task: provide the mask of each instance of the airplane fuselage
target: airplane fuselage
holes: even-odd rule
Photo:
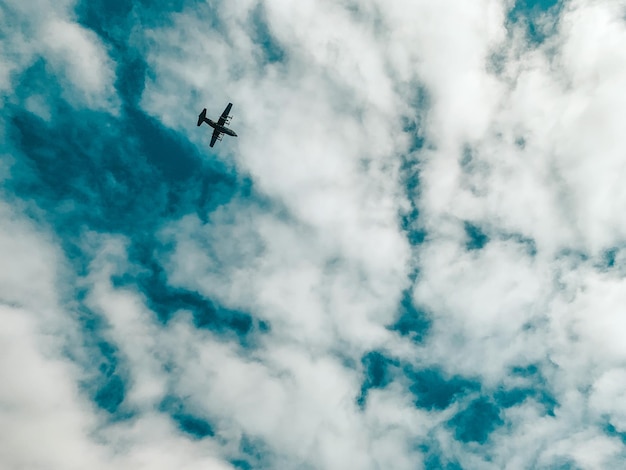
[[[230,129],[226,127],[218,125],[217,123],[212,120],[208,118],[205,118],[204,121],[205,122],[211,126],[212,128],[216,129],[221,133],[223,133],[232,136],[237,137],[236,133]]]
[[[209,146],[213,147],[216,142],[222,140],[222,135],[227,135],[237,137],[237,134],[232,130],[225,126],[230,123],[231,116],[228,115],[232,107],[232,103],[228,103],[228,104],[222,113],[217,122],[214,121],[206,117],[207,108],[204,108],[198,117],[197,124],[198,128],[202,123],[206,123],[214,129],[211,138]]]

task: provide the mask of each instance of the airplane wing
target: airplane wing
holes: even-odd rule
[[[217,140],[221,140],[220,138],[220,134],[221,134],[218,129],[215,129],[213,132],[210,143],[210,147],[213,147],[215,143]]]
[[[228,104],[219,119],[217,123],[218,125],[223,126],[224,126],[229,116],[230,111],[232,107],[232,103],[228,103]]]

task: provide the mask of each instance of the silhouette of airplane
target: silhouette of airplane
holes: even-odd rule
[[[206,117],[207,108],[204,108],[198,117],[197,126],[200,126],[204,122],[211,126],[214,130],[211,138],[210,147],[213,147],[216,141],[221,141],[223,134],[226,134],[237,138],[237,134],[232,130],[226,127],[230,122],[232,118],[229,114],[233,104],[229,102],[225,109],[216,123]]]

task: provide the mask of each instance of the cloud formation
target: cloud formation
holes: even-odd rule
[[[626,201],[622,187],[626,142],[622,134],[624,2],[584,1],[377,2],[250,1],[219,4],[178,1],[159,8],[139,2],[10,2],[3,5],[0,90],[7,111],[2,118],[3,149],[0,242],[1,371],[9,384],[0,390],[0,461],[9,468],[356,468],[618,468],[624,465],[626,430],[622,328],[625,226],[619,216]],[[237,137],[208,149],[209,132],[194,125],[197,113],[206,106],[215,117],[231,100]]]

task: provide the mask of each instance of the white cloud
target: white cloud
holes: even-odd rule
[[[4,34],[10,36],[11,41],[4,41],[0,49],[0,61],[3,65],[0,77],[0,90],[5,99],[13,99],[11,92],[18,82],[20,74],[39,59],[44,59],[51,72],[59,77],[64,93],[64,98],[77,107],[83,106],[116,112],[120,102],[114,90],[115,72],[115,65],[109,56],[108,52],[95,33],[77,23],[73,10],[75,1],[52,2],[42,0],[24,2],[10,1],[4,5],[0,19],[2,21]],[[33,96],[42,90],[28,90]],[[44,112],[44,119],[48,113]]]
[[[66,266],[52,240],[36,226],[2,205],[4,223],[0,232],[0,258],[3,262],[0,278],[3,289],[0,293],[0,316],[3,326],[0,336],[0,370],[4,383],[0,390],[0,461],[5,468],[77,469],[82,468],[196,468],[201,465],[217,469],[233,468],[221,458],[219,446],[206,441],[197,446],[178,431],[167,415],[154,413],[155,396],[162,399],[158,382],[164,378],[149,367],[151,363],[161,367],[156,332],[148,320],[137,316],[144,308],[126,291],[111,292],[106,274],[111,273],[111,265],[101,261],[93,265],[93,276],[86,281],[93,290],[94,308],[104,307],[113,332],[109,335],[122,345],[124,356],[131,366],[131,390],[127,397],[127,406],[135,407],[141,412],[138,418],[113,424],[94,405],[78,383],[88,378],[92,371],[86,371],[69,359],[67,354],[89,361],[81,350],[83,343],[72,311],[62,306],[60,297],[67,295]],[[125,262],[118,242],[102,240],[101,257],[113,262]]]
[[[60,354],[63,341],[75,347],[71,335],[60,334],[63,289],[53,267],[66,265],[52,241],[22,222],[6,224],[0,232],[1,286],[3,313],[19,336],[1,340],[8,353],[0,367],[10,371],[9,357],[20,357],[25,374],[1,395],[11,412],[0,412],[8,426],[28,430],[33,421],[19,421],[35,403],[28,384],[54,383],[37,412],[43,422],[65,422],[67,441],[39,449],[38,461],[106,468],[227,467],[245,434],[268,448],[267,458],[276,468],[419,468],[425,460],[422,444],[441,450],[442,458],[473,468],[526,468],[571,461],[584,468],[618,468],[625,458],[621,441],[605,432],[607,422],[624,432],[623,307],[624,250],[616,251],[614,267],[604,267],[603,251],[623,245],[626,227],[620,217],[626,201],[620,182],[624,179],[626,146],[622,133],[625,22],[620,2],[571,2],[564,6],[553,36],[530,46],[519,25],[504,26],[507,11],[501,1],[380,3],[286,2],[262,2],[269,29],[286,52],[284,63],[266,64],[249,28],[256,2],[222,4],[219,10],[219,33],[206,28],[212,11],[205,5],[173,15],[169,26],[150,32],[150,80],[140,103],[145,110],[205,149],[209,133],[194,126],[195,114],[206,106],[216,116],[228,100],[235,102],[233,126],[241,137],[225,140],[214,151],[252,181],[263,202],[237,197],[209,215],[207,224],[194,214],[166,224],[157,236],[167,244],[157,255],[167,270],[168,282],[270,322],[252,350],[193,326],[189,312],[179,310],[167,325],[161,325],[138,290],[113,286],[110,275],[132,269],[126,255],[128,241],[94,234],[94,259],[83,282],[88,292],[86,303],[107,320],[106,336],[117,348],[129,378],[124,405],[138,414],[131,420],[110,424],[93,409],[76,385],[79,374]],[[404,361],[477,380],[482,390],[456,398],[447,410],[417,410],[400,371],[388,387],[370,391],[363,411],[356,404],[362,381],[361,356],[371,350],[392,351]],[[93,34],[73,23],[67,14],[56,13],[39,23],[49,57],[91,104],[106,96],[114,78],[113,66]],[[538,388],[537,394],[499,412],[505,425],[494,430],[485,445],[458,442],[449,420],[481,394],[491,394],[500,387]],[[432,326],[423,345],[414,345],[389,330],[412,271],[419,273],[411,293],[416,304],[431,316]],[[400,169],[404,159],[419,167],[420,185],[416,203],[427,237],[424,244],[410,248],[397,215],[409,205]],[[157,408],[166,394],[174,394],[215,427],[216,436],[192,442]],[[464,221],[479,225],[490,240],[482,249],[467,251]],[[426,146],[407,156],[411,136],[403,130],[403,119],[420,122]],[[2,451],[11,461],[30,465],[20,433],[11,434],[13,444]],[[427,90],[428,110],[413,108],[418,86]],[[535,364],[538,371],[533,377],[511,376],[511,369]],[[499,73],[488,63],[495,51],[505,58]],[[555,400],[553,417],[547,413],[539,392]],[[53,328],[53,343],[39,342],[47,328]],[[44,49],[29,45],[30,58]]]
[[[542,323],[546,313],[544,309],[553,295],[551,277],[548,267],[542,263],[532,261],[521,246],[510,241],[504,242],[492,241],[482,251],[467,252],[455,242],[435,242],[426,244],[420,248],[420,279],[415,292],[415,297],[432,312],[435,321],[432,333],[425,346],[428,355],[436,357],[437,361],[448,364],[455,372],[470,376],[481,375],[490,382],[501,380],[511,366],[541,361],[547,352],[543,343],[547,334]]]
[[[97,418],[91,410],[91,406],[77,388],[76,381],[81,374],[61,356],[58,346],[50,338],[49,333],[41,331],[40,320],[33,311],[1,305],[0,310],[3,326],[0,342],[2,351],[0,369],[5,381],[0,393],[0,434],[2,443],[0,447],[0,459],[7,468],[35,467],[40,468],[103,468],[108,456],[106,448],[88,437],[97,425]]]
[[[188,81],[189,97],[206,89],[214,103],[221,89],[235,100],[241,138],[223,145],[221,152],[235,147],[237,168],[251,175],[259,189],[287,208],[293,220],[249,211],[226,221],[217,215],[204,228],[189,220],[171,227],[167,240],[178,240],[177,252],[169,261],[173,282],[198,289],[231,305],[238,305],[271,320],[276,327],[271,337],[280,344],[286,337],[297,343],[332,349],[336,338],[357,344],[354,353],[394,341],[387,335],[368,335],[364,318],[381,327],[392,318],[411,259],[398,227],[397,212],[406,204],[399,185],[398,158],[409,140],[401,131],[399,115],[422,114],[407,107],[415,92],[410,84],[425,86],[431,106],[423,123],[428,149],[418,153],[421,182],[418,205],[428,242],[417,248],[418,282],[413,296],[435,321],[426,345],[415,352],[419,362],[437,364],[450,371],[481,378],[487,387],[510,381],[506,374],[512,367],[555,362],[560,366],[545,378],[547,390],[563,401],[569,387],[590,386],[589,366],[607,365],[608,356],[593,347],[616,320],[615,302],[602,307],[595,295],[582,305],[578,286],[595,273],[601,252],[622,240],[621,223],[615,216],[620,206],[621,141],[619,113],[619,39],[625,30],[614,9],[573,3],[565,9],[555,36],[531,48],[518,27],[504,28],[505,11],[497,1],[461,6],[453,2],[398,4],[375,8],[369,4],[356,16],[336,5],[266,3],[270,28],[287,51],[287,63],[268,66],[260,76],[217,76],[210,90],[196,81]],[[170,123],[184,122],[161,104],[172,72],[161,57],[153,61],[157,77],[144,97],[144,106]],[[563,453],[589,468],[614,454],[612,450],[595,461],[575,447],[572,430],[586,427],[584,416],[566,420],[557,414]],[[186,43],[177,70],[189,70],[205,55],[215,64],[228,60],[228,44],[219,41],[198,50]],[[466,252],[463,219],[483,225],[491,240],[482,251]],[[592,258],[571,266],[558,259],[562,250],[580,250]],[[577,41],[585,41],[587,30],[601,23],[609,26],[586,46],[579,62]],[[240,245],[246,253],[256,246],[251,262],[241,261],[231,270],[228,259]],[[488,63],[494,52],[504,52],[504,70],[496,76]],[[196,19],[180,17],[186,30],[199,31]],[[489,467],[459,448],[458,459]],[[462,167],[463,148],[471,148],[472,160]],[[382,27],[358,23],[359,18],[378,19]],[[584,351],[586,360],[576,366],[573,354]],[[605,320],[589,316],[594,307],[602,310]],[[532,441],[529,452],[538,459],[538,441]],[[198,131],[174,124],[197,140]],[[361,160],[369,159],[374,171],[363,170]],[[338,273],[327,264],[339,256]],[[224,209],[229,212],[241,210],[238,202]],[[622,356],[617,344],[612,361]],[[358,70],[370,70],[362,81]],[[585,340],[580,345],[570,332]]]
[[[0,389],[0,459],[7,468],[31,467],[48,468],[80,468],[88,465],[93,468],[99,468],[98,463],[106,454],[105,449],[87,437],[96,424],[96,418],[90,411],[91,406],[78,390],[77,381],[81,375],[77,367],[68,362],[63,353],[67,340],[73,336],[72,325],[58,303],[63,292],[59,289],[64,267],[63,259],[50,238],[2,203],[0,207],[3,223],[0,232],[0,257],[2,264],[0,271],[0,316],[3,326],[0,339],[0,372],[3,378],[3,385]]]
[[[71,21],[64,19],[52,19],[43,25],[42,40],[46,45],[46,55],[50,57],[55,67],[61,72],[66,74],[70,81],[82,95],[87,105],[91,107],[101,106],[108,101],[109,107],[113,104],[115,93],[113,86],[115,78],[115,68],[104,47],[94,33]]]
[[[208,439],[194,453],[207,446],[214,449],[215,455],[229,455],[233,439],[238,441],[237,433],[243,433],[266,442],[275,456],[267,455],[271,462],[282,462],[291,469],[306,461],[314,467],[337,468],[353,465],[357,468],[372,468],[372,459],[379,455],[393,455],[387,447],[402,448],[401,443],[378,442],[388,424],[376,424],[364,429],[355,401],[360,379],[357,371],[349,372],[337,356],[306,351],[300,342],[266,344],[258,351],[247,351],[208,332],[193,328],[189,314],[180,310],[166,328],[158,326],[142,304],[141,297],[132,291],[115,289],[108,280],[109,276],[125,264],[123,245],[114,240],[105,241],[101,254],[91,268],[92,276],[89,283],[95,287],[89,302],[90,307],[103,313],[111,327],[107,334],[128,365],[130,377],[126,405],[141,411],[136,424],[114,426],[104,433],[108,442],[117,446],[119,441],[132,439],[122,454],[133,463],[143,444],[143,439],[148,439],[151,460],[160,454],[154,450],[160,439],[166,439],[177,450],[175,436],[161,424],[148,435],[138,436],[135,429],[158,418],[150,412],[167,393],[184,397],[189,406],[216,425],[216,440]],[[399,462],[398,468],[411,468],[408,459],[400,455],[393,459]],[[167,364],[175,366],[167,376],[161,369]],[[225,446],[219,445],[220,436],[230,440]],[[371,443],[378,449],[370,454]]]
[[[607,417],[615,428],[620,432],[625,432],[626,428],[626,410],[619,404],[623,403],[625,386],[626,372],[620,368],[615,368],[604,373],[595,382],[590,401],[591,407],[599,416]]]

